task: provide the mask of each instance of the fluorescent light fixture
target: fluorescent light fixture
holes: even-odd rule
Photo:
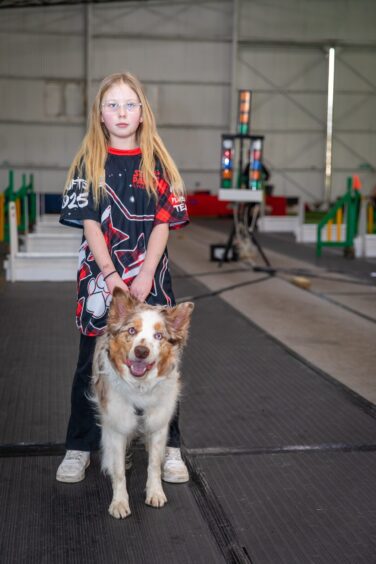
[[[326,145],[325,168],[325,201],[329,204],[331,196],[332,174],[333,125],[333,112],[334,90],[335,57],[335,48],[332,46],[329,50],[328,73],[328,87],[327,110],[327,122]]]

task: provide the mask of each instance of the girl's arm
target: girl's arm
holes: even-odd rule
[[[93,220],[84,220],[84,233],[90,249],[98,266],[102,272],[104,277],[112,271],[116,270],[112,261],[99,223]],[[117,272],[107,278],[106,283],[107,287],[111,294],[112,294],[115,287],[119,287],[125,291],[129,291],[128,287],[123,281]]]
[[[130,287],[131,294],[137,298],[141,302],[145,301],[151,290],[155,271],[165,250],[167,244],[169,233],[169,225],[166,223],[155,225],[152,231],[149,240],[145,260],[138,275],[133,281]]]

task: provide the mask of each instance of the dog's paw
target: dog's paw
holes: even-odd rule
[[[109,507],[109,511],[110,515],[117,519],[123,519],[129,516],[131,513],[129,506],[129,504],[127,500],[118,500],[116,501],[112,501],[112,502]]]
[[[148,492],[146,498],[145,503],[153,507],[160,508],[164,506],[167,501],[167,499],[162,489],[158,490],[155,490]]]

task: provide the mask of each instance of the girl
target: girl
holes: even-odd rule
[[[90,387],[91,370],[96,337],[104,332],[107,313],[113,290],[117,286],[149,304],[174,306],[175,302],[171,284],[166,246],[170,229],[182,228],[189,221],[185,204],[183,180],[157,132],[153,113],[138,80],[129,73],[117,73],[109,76],[103,80],[93,104],[87,133],[70,167],[64,194],[60,222],[67,225],[83,228],[83,238],[79,253],[79,265],[77,281],[78,299],[76,313],[76,323],[81,333],[78,363],[72,387],[71,410],[66,442],[67,452],[57,471],[56,479],[65,482],[77,482],[84,479],[86,469],[90,462],[90,451],[99,449],[100,433],[91,404],[87,397]],[[187,469],[180,455],[180,437],[177,413],[171,424],[162,477],[165,481],[184,482],[189,479]]]

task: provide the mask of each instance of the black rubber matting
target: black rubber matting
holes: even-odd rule
[[[181,422],[185,445],[189,448],[224,447],[238,448],[273,447],[335,443],[358,445],[375,442],[376,420],[365,408],[366,402],[359,401],[342,386],[324,378],[314,369],[290,354],[287,350],[217,297],[199,300],[194,311],[190,340],[184,356]],[[7,284],[3,293],[2,310],[7,331],[0,341],[2,363],[0,379],[0,404],[6,408],[0,411],[0,443],[25,442],[63,442],[69,413],[70,388],[77,356],[78,334],[74,324],[74,284]],[[207,293],[204,286],[177,273],[175,287],[177,297]]]
[[[194,312],[194,320],[187,352],[184,358],[182,416],[185,445],[191,448],[222,447],[250,448],[331,443],[361,444],[366,443],[376,443],[376,420],[373,413],[367,411],[367,402],[357,401],[356,396],[302,361],[219,298],[200,300]],[[203,292],[202,287],[198,283],[194,291]]]
[[[306,453],[200,458],[198,462],[211,486],[217,493],[224,512],[232,523],[239,541],[244,545],[252,564],[375,564],[376,557],[376,453],[333,453]]]
[[[182,563],[186,562],[264,564],[333,562],[374,563],[376,530],[374,473],[375,453],[355,450],[375,448],[375,420],[372,406],[297,357],[218,298],[197,300],[189,344],[184,359],[181,427],[191,463],[192,479],[189,485],[165,485],[169,503],[163,510],[155,510],[144,505],[145,456],[139,451],[128,483],[133,515],[121,523],[106,515],[111,493],[109,480],[100,475],[96,458],[84,482],[74,485],[59,484],[54,480],[59,457],[39,456],[0,458],[0,560],[10,564],[14,562],[78,563],[87,562]],[[3,318],[1,347],[2,361],[0,379],[0,442],[61,442],[64,437],[69,408],[70,386],[77,355],[78,335],[74,326],[74,284],[26,284],[4,284],[0,296]],[[208,293],[203,286],[177,273],[175,283],[176,297]],[[314,453],[283,452],[290,447],[319,449]],[[222,456],[238,449],[239,454]],[[271,455],[270,448],[281,452]]]
[[[79,333],[75,325],[75,306],[76,292],[74,283],[22,282],[4,283],[0,284],[1,327],[0,332],[0,416],[0,444],[19,442],[31,443],[64,442],[70,406],[70,390],[78,355]],[[186,279],[178,275],[175,284],[177,297],[191,294],[192,288],[191,279]]]
[[[104,564],[153,564],[184,563],[218,564],[224,561],[191,494],[190,485],[163,485],[169,502],[164,508],[156,509],[146,506],[144,502],[144,491],[146,480],[146,458],[143,452],[136,452],[132,469],[128,474],[128,489],[132,514],[126,520],[116,520],[106,512],[111,499],[111,487],[109,479],[101,475],[97,457],[88,469],[86,480],[78,484],[63,484],[56,482],[55,475],[59,457],[0,458],[0,561],[4,564],[83,564],[87,563]]]
[[[22,282],[4,283],[0,284],[1,327],[0,332],[0,405],[6,409],[0,409],[0,444],[18,442],[35,443],[54,442],[64,442],[70,403],[70,390],[78,355],[79,333],[75,325],[75,304],[76,296],[75,283]],[[190,295],[192,289],[191,280],[177,277],[175,284],[176,296]]]
[[[0,332],[0,406],[0,443],[19,442],[40,442],[63,441],[65,437],[71,384],[78,353],[79,335],[74,323],[75,303],[75,283],[52,283],[42,282],[28,283],[18,282],[4,284],[0,291],[1,316],[2,320]]]

